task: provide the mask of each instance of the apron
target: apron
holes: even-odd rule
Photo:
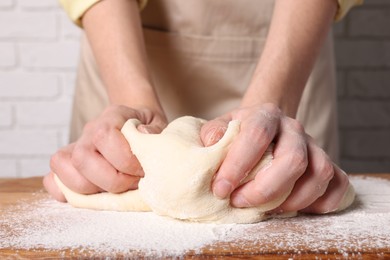
[[[249,84],[265,43],[272,16],[274,0],[150,0],[141,14],[147,52],[155,88],[169,120],[185,115],[190,115],[207,119],[212,119],[237,107]],[[331,157],[334,161],[338,161],[338,139],[336,109],[336,90],[334,64],[333,44],[331,32],[326,39],[317,59],[302,96],[296,118],[302,123],[306,130]],[[84,124],[99,115],[108,104],[108,97],[87,39],[84,34],[82,38],[80,63],[78,69],[71,127],[71,141],[75,140],[81,135]]]

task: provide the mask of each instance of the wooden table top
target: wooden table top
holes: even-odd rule
[[[282,249],[273,242],[261,241],[256,241],[256,243],[247,244],[241,241],[235,241],[227,243],[220,242],[211,246],[207,246],[201,250],[201,253],[187,252],[182,258],[197,258],[222,257],[227,259],[248,258],[275,259],[338,259],[342,258],[363,259],[390,259],[390,232],[388,235],[389,242],[385,240],[372,247],[361,244],[360,248],[356,247],[356,242],[360,237],[353,237],[343,236],[343,249],[337,248],[335,241],[324,241],[324,247],[315,249],[302,247],[297,250],[290,247]],[[43,190],[41,177],[34,178],[14,179],[0,179],[0,239],[7,239],[6,235],[2,237],[1,229],[6,230],[5,234],[15,232],[12,227],[12,219],[1,219],[8,216],[6,213],[12,210],[20,210],[20,214],[27,214],[22,207],[16,207],[23,203],[27,203],[43,199],[50,200],[48,194]],[[55,250],[43,247],[30,249],[26,248],[6,247],[1,247],[1,240],[0,242],[0,259],[39,259],[93,257],[105,258],[105,255],[97,255],[87,249],[75,249]],[[280,240],[286,240],[286,236],[295,229],[298,234],[308,235],[299,230],[302,226],[296,221],[293,226],[290,218],[284,221],[270,222],[262,226],[261,232],[265,232],[282,234],[286,231],[285,236],[280,235]],[[384,173],[382,174],[364,174],[354,178],[364,179],[366,176],[390,180],[390,173]],[[384,216],[386,222],[389,218],[390,214],[390,201],[380,201],[388,206],[378,217],[378,221],[384,221],[379,219]],[[328,216],[304,216],[304,218],[312,218],[313,221],[324,221]],[[116,255],[123,258],[132,258],[142,256],[139,252],[132,255]],[[331,221],[337,220],[337,216],[328,215]],[[363,191],[363,197],[370,193],[376,193],[371,191]],[[350,239],[351,248],[348,248],[348,241]],[[361,234],[362,237],[366,238],[367,234]],[[379,237],[373,239],[384,239]],[[389,195],[383,199],[388,199]]]

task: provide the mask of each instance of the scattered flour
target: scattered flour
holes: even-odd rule
[[[376,252],[381,248],[390,248],[390,181],[374,178],[351,177],[351,180],[356,190],[358,197],[351,209],[338,214],[321,216],[303,215],[288,219],[273,219],[255,224],[227,224],[221,225],[184,222],[157,216],[153,213],[97,211],[73,208],[67,204],[58,203],[46,197],[32,203],[22,202],[16,206],[8,207],[0,220],[0,249],[12,248],[42,250],[66,250],[76,252],[78,256],[102,256],[109,257],[135,255],[153,258],[157,256],[182,256],[186,254],[195,255],[202,252],[212,253],[217,249],[227,253],[241,249],[250,249],[254,253],[267,253],[276,251],[280,254],[291,255],[300,255],[306,252],[337,253],[345,257],[352,255],[358,256],[362,251]]]

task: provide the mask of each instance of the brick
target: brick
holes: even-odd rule
[[[52,102],[30,102],[18,103],[16,106],[16,118],[18,125],[23,126],[66,126],[70,123],[71,107],[71,101],[54,101]]]
[[[348,75],[347,79],[348,83],[348,93],[350,97],[369,98],[390,98],[390,70],[382,70],[372,71],[359,70],[355,71],[351,71]]]
[[[0,159],[0,170],[1,168],[0,174],[0,178],[7,178],[5,177],[12,178],[19,177],[17,167],[17,160],[13,159]]]
[[[0,8],[9,8],[14,6],[15,4],[15,0],[0,0]]]
[[[381,130],[353,130],[343,131],[340,139],[342,146],[341,154],[343,158],[360,159],[364,159],[368,160],[372,159],[381,160],[385,160],[390,161],[390,134],[390,129],[385,129]]]
[[[59,82],[58,78],[55,74],[45,73],[38,73],[16,72],[0,72],[0,99],[11,98],[35,98],[44,97],[48,98],[53,97],[59,95]]]
[[[21,8],[29,10],[35,10],[48,9],[52,9],[54,8],[60,10],[59,1],[55,0],[41,0],[37,1],[25,0],[18,0],[18,4]]]
[[[0,68],[4,68],[17,66],[16,65],[16,51],[13,43],[0,43]]]
[[[72,97],[73,97],[75,92],[76,78],[76,73],[67,73],[61,78],[62,80],[63,93],[65,96]]]
[[[382,160],[370,160],[354,159],[356,160],[350,159],[344,159],[341,161],[341,165],[342,169],[349,173],[385,173],[389,172],[390,166],[390,161]]]
[[[338,70],[336,74],[337,80],[337,96],[340,98],[344,97],[346,94],[346,72],[341,70]]]
[[[349,34],[352,36],[390,36],[390,26],[385,26],[386,24],[390,24],[390,9],[380,8],[382,9],[363,9],[357,10],[349,15]]]
[[[65,13],[62,13],[60,16],[61,36],[62,37],[66,39],[75,39],[78,43],[82,32],[82,31],[79,27],[75,25]]]
[[[0,127],[8,127],[12,126],[14,120],[13,119],[13,115],[12,106],[9,104],[1,104],[0,102]]]
[[[341,100],[338,107],[339,109],[339,123],[341,127],[355,128],[360,127],[372,128],[373,127],[390,127],[390,102],[382,101],[373,101],[351,100]],[[389,139],[390,141],[390,133],[388,133]]]
[[[26,177],[43,176],[49,173],[50,168],[49,165],[50,160],[50,156],[48,156],[44,158],[24,159],[20,161],[20,173],[21,177]]]
[[[57,135],[56,131],[40,130],[22,131],[24,130],[14,130],[12,131],[2,131],[0,137],[0,156],[31,155],[50,155],[55,152],[58,148]]]
[[[24,67],[31,68],[61,69],[70,69],[74,70],[77,64],[79,51],[79,44],[75,42],[62,42],[58,43],[28,43],[20,44],[20,48],[21,62]]]
[[[60,136],[59,142],[60,140],[60,146],[62,147],[68,145],[70,141],[69,139],[70,135],[70,129],[71,128],[67,127],[63,129],[62,130]]]
[[[344,35],[346,30],[345,31],[346,25],[346,20],[344,19],[334,24],[332,28],[333,28],[333,35],[337,36],[335,37],[340,37]]]
[[[362,7],[371,6],[369,5],[373,6],[377,5],[384,6],[390,6],[390,1],[386,0],[370,0],[368,1],[364,1],[364,3]]]
[[[336,63],[339,68],[370,68],[381,67],[390,65],[390,41],[360,40],[347,40],[337,39],[335,43]]]
[[[57,21],[55,15],[50,13],[45,12],[35,13],[26,13],[9,12],[0,14],[0,38],[3,39],[53,39],[56,37],[56,33]]]

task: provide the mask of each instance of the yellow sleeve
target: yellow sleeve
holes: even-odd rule
[[[91,7],[95,4],[101,1],[102,0],[59,0],[64,9],[72,21],[76,24],[81,27],[82,26],[81,21],[81,19],[85,12]],[[146,5],[148,0],[137,0],[138,3],[141,11]]]
[[[341,20],[348,12],[354,6],[363,4],[363,1],[365,0],[338,0],[338,10],[337,12],[334,20],[337,21]]]

